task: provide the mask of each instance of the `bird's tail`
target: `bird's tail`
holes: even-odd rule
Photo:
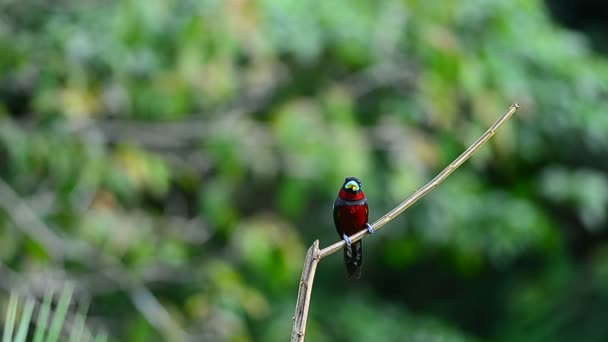
[[[362,269],[363,258],[362,249],[362,241],[358,241],[349,246],[344,246],[344,257],[346,268],[347,273],[349,279],[359,279],[361,275]]]

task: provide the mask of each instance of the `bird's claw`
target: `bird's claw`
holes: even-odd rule
[[[349,237],[345,234],[343,234],[343,240],[345,241],[346,245],[350,247],[351,245],[351,241]]]
[[[374,231],[372,226],[368,223],[366,223],[365,226],[366,227],[368,232],[370,233],[368,234],[374,234]]]

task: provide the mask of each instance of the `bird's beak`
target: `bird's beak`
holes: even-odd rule
[[[359,189],[359,185],[354,181],[350,181],[345,185],[345,189],[352,189],[354,191],[358,191]]]

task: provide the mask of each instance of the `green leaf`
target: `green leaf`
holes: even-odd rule
[[[73,288],[67,285],[64,289],[61,295],[50,326],[48,336],[45,342],[57,342],[62,331],[63,325],[64,320],[65,320],[73,292]]]
[[[43,302],[39,310],[33,342],[43,342],[44,338],[47,331],[47,327],[51,304],[53,297],[52,293],[49,290],[45,295]]]
[[[15,293],[11,293],[8,306],[7,313],[7,318],[4,325],[3,342],[11,342],[12,340],[13,331],[15,326],[16,315],[18,302],[18,297]]]
[[[34,298],[28,297],[26,300],[19,322],[19,326],[15,337],[13,342],[26,342],[27,335],[31,321],[32,314],[36,303]]]

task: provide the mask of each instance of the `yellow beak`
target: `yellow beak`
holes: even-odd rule
[[[359,189],[359,188],[358,184],[354,181],[350,181],[345,185],[345,189],[353,189],[354,191],[358,191]]]

